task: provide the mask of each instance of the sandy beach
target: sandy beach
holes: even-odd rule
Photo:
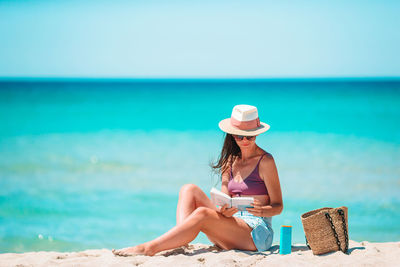
[[[111,250],[106,249],[92,250],[87,250],[79,252],[46,252],[10,253],[0,254],[0,266],[116,266],[226,266],[308,266],[313,265],[336,266],[398,266],[400,259],[400,242],[371,243],[366,241],[360,242],[350,241],[349,248],[349,255],[338,252],[329,253],[321,256],[314,256],[311,251],[303,244],[297,244],[293,245],[291,254],[287,255],[279,255],[279,246],[275,245],[268,251],[260,253],[245,251],[231,250],[227,251],[216,248],[218,247],[201,244],[191,244],[187,247],[183,247],[158,253],[154,257],[144,256],[118,257],[112,254]]]

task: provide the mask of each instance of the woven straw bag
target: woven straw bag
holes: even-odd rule
[[[348,211],[347,207],[343,206],[338,208],[322,208],[307,212],[301,215],[301,218],[305,234],[308,247],[312,250],[314,255],[324,254],[333,251],[341,250],[342,252],[346,253],[348,249]]]

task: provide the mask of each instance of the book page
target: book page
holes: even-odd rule
[[[228,204],[228,208],[232,207],[231,206],[231,197],[219,190],[213,187],[210,192],[211,198],[211,200],[214,204],[222,207],[223,206],[226,204]]]
[[[253,203],[254,199],[253,197],[235,197],[233,198],[232,199],[232,206],[238,208],[239,211],[246,211],[246,208],[249,208],[254,207],[250,204]]]

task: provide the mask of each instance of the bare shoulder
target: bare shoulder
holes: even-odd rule
[[[274,158],[273,158],[272,154],[271,154],[267,152],[265,152],[265,154],[262,159],[260,163],[260,165],[264,165],[265,166],[273,164],[275,164]]]
[[[265,157],[264,155],[261,161],[260,162],[260,166],[259,164],[260,172],[259,170],[260,175],[265,181],[267,177],[269,177],[274,176],[277,171],[276,168],[276,166],[274,158],[271,153],[266,152]]]

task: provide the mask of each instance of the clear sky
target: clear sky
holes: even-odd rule
[[[194,1],[190,0],[174,1],[133,0],[129,1],[4,1],[0,1],[0,77],[47,77],[176,78],[268,78],[305,77],[400,77],[400,1],[340,1],[309,0],[305,1],[258,1],[210,0]]]

